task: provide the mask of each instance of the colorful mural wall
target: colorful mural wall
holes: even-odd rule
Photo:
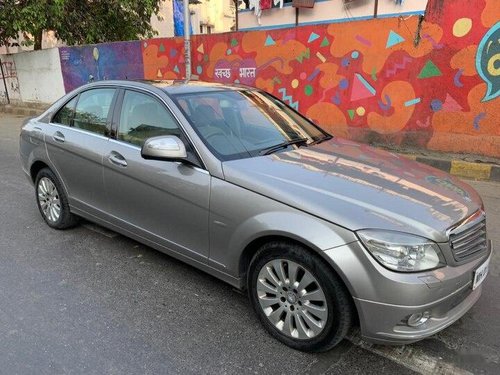
[[[425,20],[417,16],[379,19],[293,28],[197,36],[192,39],[192,72],[204,80],[228,83],[239,83],[259,87],[282,99],[302,113],[336,135],[368,143],[376,143],[399,147],[427,148],[433,150],[471,153],[500,157],[500,8],[497,0],[429,0]],[[89,74],[99,79],[116,78],[176,79],[185,75],[183,40],[174,38],[130,42],[124,50],[121,43],[61,49],[61,61],[66,90],[88,81]],[[105,61],[99,62],[102,56],[107,56]]]
[[[63,47],[59,48],[60,58],[65,90],[68,92],[86,83],[97,80],[122,79],[142,79],[144,76],[144,67],[140,41],[132,41],[130,42],[122,42],[72,47]]]

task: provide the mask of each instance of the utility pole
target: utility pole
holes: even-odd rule
[[[191,52],[190,29],[190,19],[189,0],[183,0],[184,22],[184,38],[185,56],[186,80],[190,80],[191,76]]]

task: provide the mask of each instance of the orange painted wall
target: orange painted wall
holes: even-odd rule
[[[500,32],[500,8],[497,0],[430,0],[425,18],[421,23],[418,16],[380,19],[282,29],[195,36],[192,42],[192,72],[204,80],[223,82],[237,82],[259,87],[286,101],[336,135],[365,142],[424,148],[432,150],[471,153],[500,157],[500,46],[498,40]],[[155,39],[143,42],[143,53],[146,79],[181,78],[184,73],[182,39]]]

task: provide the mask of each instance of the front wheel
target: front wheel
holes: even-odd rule
[[[315,352],[325,351],[335,346],[345,337],[351,325],[353,312],[351,299],[339,277],[317,256],[311,253],[299,245],[278,241],[264,245],[256,254],[251,264],[248,279],[248,286],[249,296],[254,309],[262,323],[271,335],[292,348],[304,351]]]

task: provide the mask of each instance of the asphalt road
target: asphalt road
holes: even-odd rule
[[[469,313],[442,333],[413,345],[398,347],[374,346],[360,341],[355,332],[332,351],[318,355],[306,354],[289,349],[272,338],[262,329],[245,297],[222,282],[176,260],[127,238],[88,224],[66,231],[55,231],[46,226],[36,208],[34,190],[22,173],[18,156],[18,132],[23,119],[0,113],[0,374],[174,374],[178,373],[229,374],[293,374],[297,373],[326,374],[348,373],[352,374],[411,373],[500,374],[500,254],[494,254],[489,276],[485,282],[482,297]],[[500,245],[500,184],[481,182],[469,182],[481,193],[486,205],[490,238]]]

